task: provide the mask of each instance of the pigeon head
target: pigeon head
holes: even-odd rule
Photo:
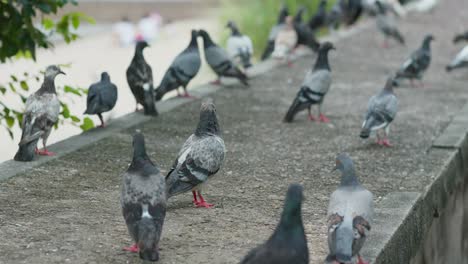
[[[102,72],[101,75],[101,81],[110,81],[110,77],[108,73],[106,72]]]
[[[355,174],[355,167],[353,162],[349,155],[345,153],[342,153],[337,156],[336,161],[336,165],[334,169],[334,170],[338,170],[342,173],[341,184],[343,186],[350,186],[359,184]]]
[[[138,51],[142,51],[144,48],[149,47],[149,44],[145,41],[138,41],[136,45],[136,50]]]
[[[306,8],[303,6],[301,6],[296,13],[296,15],[294,17],[294,23],[300,23],[302,22],[302,18],[304,11],[305,13]]]
[[[385,14],[386,13],[386,9],[383,3],[379,1],[377,1],[375,2],[379,12],[382,14]]]
[[[232,35],[240,35],[240,33],[236,23],[233,21],[229,21],[226,26],[226,27],[231,29]]]
[[[321,0],[319,6],[323,8],[324,6],[325,8],[327,4],[327,0]]]
[[[158,245],[159,239],[159,235],[155,226],[154,220],[151,218],[144,218],[139,222],[137,231],[138,235],[138,242],[137,242],[139,249],[139,255],[141,259],[148,261],[158,261],[159,259]]]
[[[57,75],[61,74],[65,75],[65,73],[61,70],[59,66],[55,65],[51,65],[47,67],[45,73],[45,78],[52,79],[54,79]]]
[[[299,184],[291,184],[288,189],[286,196],[283,212],[282,216],[287,219],[294,218],[301,215],[301,205],[304,198],[303,195],[303,187]]]
[[[289,14],[289,13],[286,3],[283,2],[282,6],[279,12],[278,21],[278,23],[284,23],[286,18]]]
[[[331,71],[331,69],[328,60],[328,52],[335,49],[334,45],[330,42],[323,42],[325,43],[321,44],[318,50],[318,56],[314,67],[314,71],[317,70],[326,70]]]
[[[399,85],[397,80],[396,79],[394,75],[392,75],[388,77],[386,83],[384,87],[384,91],[392,92],[393,94],[393,87],[397,87]]]
[[[201,36],[203,40],[204,44],[205,49],[207,47],[213,46],[215,45],[210,36],[205,30],[201,29],[200,31],[199,29],[199,36]]]
[[[191,36],[193,40],[195,38],[198,37],[198,33],[199,34],[197,30],[191,30]]]
[[[217,118],[215,105],[212,99],[208,97],[201,105],[199,122],[197,127],[195,133],[198,136],[202,136],[208,134],[213,134],[218,135],[220,132],[220,130]]]
[[[323,52],[327,51],[334,50],[336,49],[334,45],[330,42],[324,42],[324,43],[320,45],[319,50],[319,51],[323,51]]]
[[[138,130],[137,130],[135,134],[133,136],[133,148],[134,152],[133,159],[142,159],[147,158],[147,154],[146,152],[144,135]]]
[[[433,35],[431,34],[427,34],[429,35],[426,35],[423,41],[422,48],[424,49],[428,49],[430,48],[430,44],[434,39]]]

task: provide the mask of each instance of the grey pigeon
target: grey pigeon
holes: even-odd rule
[[[236,59],[240,60],[240,62],[244,69],[246,69],[252,66],[251,59],[253,55],[253,45],[252,41],[250,37],[241,33],[237,25],[232,21],[228,21],[227,27],[231,29],[231,34],[227,41],[227,51],[229,55],[232,59]]]
[[[303,199],[303,189],[301,185],[297,184],[290,184],[287,194],[280,221],[274,232],[268,240],[263,244],[255,248],[248,253],[241,262],[241,264],[309,264],[309,254],[307,245],[307,241],[302,220],[301,206]]]
[[[234,63],[229,57],[226,51],[213,42],[211,38],[208,33],[204,30],[200,30],[199,34],[203,39],[204,48],[206,61],[218,77],[216,81],[212,83],[220,85],[220,78],[223,76],[228,77],[232,77],[237,78],[240,82],[246,86],[250,86],[247,81],[247,77]]]
[[[329,254],[325,261],[329,263],[356,263],[351,260],[357,255],[358,260],[357,264],[365,264],[360,255],[360,251],[363,246],[366,239],[367,231],[370,231],[374,212],[373,205],[373,197],[372,193],[361,185],[357,178],[353,162],[347,154],[339,154],[336,159],[336,169],[342,173],[340,186],[332,193],[330,198],[327,215],[328,219],[328,236]]]
[[[137,104],[137,110],[140,103],[144,107],[144,111],[145,115],[151,115],[155,116],[159,113],[157,112],[154,100],[154,91],[152,69],[145,60],[143,54],[143,49],[149,46],[145,41],[141,41],[136,44],[135,53],[130,65],[127,69],[126,73],[127,81],[134,96]]]
[[[385,40],[384,41],[384,47],[388,47],[388,38],[393,38],[399,42],[399,43],[404,45],[405,43],[404,37],[402,35],[398,29],[393,17],[389,16],[387,12],[387,6],[386,6],[382,3],[380,1],[376,1],[376,3],[378,10],[376,20],[377,27],[384,35]]]
[[[455,69],[466,67],[468,67],[468,45],[467,45],[459,52],[449,65],[446,66],[447,73]]]
[[[273,52],[275,49],[275,41],[277,36],[280,31],[285,25],[286,18],[289,14],[289,12],[286,5],[283,4],[282,8],[280,10],[277,21],[277,24],[272,27],[269,34],[268,39],[268,41],[264,51],[262,54],[261,59],[265,60],[270,57]]]
[[[303,13],[306,11],[305,7],[301,7],[297,12],[293,20],[294,28],[296,32],[298,37],[297,40],[297,45],[303,45],[308,47],[314,51],[317,51],[320,45],[318,41],[316,40],[314,32],[307,24],[303,22],[303,17],[302,19]]]
[[[47,141],[53,126],[57,123],[60,110],[60,101],[58,100],[55,85],[55,77],[59,74],[65,74],[58,66],[52,65],[46,68],[44,80],[39,90],[29,96],[26,102],[22,123],[22,133],[21,140],[19,143],[19,149],[14,157],[14,160],[19,161],[33,161],[35,154],[50,156],[55,154],[47,150]],[[42,138],[43,144],[43,150],[38,150],[37,145],[40,138]]]
[[[209,100],[202,103],[201,107],[199,123],[194,133],[185,141],[172,168],[166,177],[167,192],[168,198],[191,190],[193,194],[193,202],[196,207],[204,207],[209,208],[213,206],[205,201],[202,195],[202,185],[218,172],[224,162],[226,150],[219,126],[214,103]]]
[[[423,86],[422,79],[423,75],[428,68],[430,64],[431,60],[431,53],[430,42],[434,39],[432,35],[427,35],[424,39],[422,46],[411,54],[410,58],[405,61],[401,68],[397,71],[396,76],[396,81],[399,82],[402,78],[410,79],[413,86],[413,79],[417,79],[420,80]]]
[[[327,0],[320,0],[320,2],[316,13],[309,19],[308,23],[307,23],[310,29],[315,32],[316,31],[322,27],[326,25],[327,13],[326,9],[327,5]]]
[[[456,43],[464,41],[468,41],[468,31],[465,32],[460,34],[458,34],[454,37],[453,42]]]
[[[316,119],[311,112],[311,106],[318,103],[319,117],[319,121],[325,122],[329,122],[329,119],[323,115],[321,109],[324,98],[330,87],[332,82],[331,69],[328,60],[328,52],[334,48],[333,44],[329,42],[325,42],[319,47],[317,59],[313,69],[307,73],[301,87],[287,113],[284,119],[284,122],[292,122],[296,114],[304,109],[308,109],[309,117],[311,121]]]
[[[132,162],[127,170],[123,175],[121,198],[121,203],[123,215],[129,232],[135,243],[133,246],[124,248],[124,250],[136,253],[138,252],[141,259],[149,261],[155,261],[159,260],[159,243],[166,213],[166,205],[165,182],[164,177],[160,172],[159,168],[151,161],[146,152],[144,137],[141,133],[137,132],[133,137],[133,158]]]
[[[201,62],[197,39],[199,33],[195,30],[191,30],[191,40],[187,48],[180,53],[174,60],[169,68],[166,72],[158,88],[156,89],[155,96],[156,101],[160,101],[166,93],[175,89],[177,93],[180,97],[178,88],[182,86],[184,90],[184,97],[191,97],[187,92],[186,88],[189,83],[196,75],[199,71],[201,66]]]
[[[341,18],[342,22],[348,26],[355,24],[362,14],[363,12],[363,7],[362,0],[338,0],[338,5],[339,3],[342,14],[341,12]]]
[[[105,124],[102,115],[102,113],[109,111],[113,109],[117,101],[118,95],[117,88],[110,80],[110,75],[106,72],[101,73],[101,80],[98,82],[91,85],[88,90],[87,101],[87,108],[84,114],[88,114],[90,115],[97,114],[101,122],[100,128],[105,126]]]
[[[338,29],[341,23],[341,18],[342,20],[343,13],[342,9],[340,5],[340,1],[336,1],[334,5],[332,6],[331,10],[327,13],[326,20],[325,22],[328,27],[329,31],[333,33],[334,31]]]
[[[361,138],[369,138],[370,134],[375,131],[377,135],[377,144],[385,146],[390,147],[391,145],[388,139],[389,127],[391,123],[394,119],[396,115],[398,108],[398,100],[394,93],[393,87],[397,84],[394,81],[393,76],[388,78],[388,79],[382,91],[378,94],[371,97],[368,103],[368,109],[366,114],[365,119],[362,125],[362,129],[360,135]],[[379,134],[380,129],[384,131],[383,139]]]

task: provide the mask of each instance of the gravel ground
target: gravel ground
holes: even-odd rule
[[[441,157],[428,151],[432,142],[442,131],[467,100],[468,94],[464,91],[468,77],[463,71],[449,75],[444,72],[444,66],[459,48],[451,45],[452,29],[459,31],[468,8],[468,1],[446,0],[433,13],[413,15],[400,22],[402,30],[407,39],[407,47],[392,46],[389,50],[380,50],[380,39],[374,28],[335,44],[338,48],[330,57],[335,79],[332,88],[326,99],[325,113],[332,119],[332,124],[319,124],[307,121],[305,113],[298,115],[294,123],[284,125],[281,121],[301,82],[305,72],[313,62],[313,57],[302,58],[291,68],[281,67],[268,74],[251,81],[251,88],[229,87],[213,95],[215,100],[228,151],[225,166],[207,186],[205,193],[207,200],[216,204],[214,209],[194,209],[191,204],[191,194],[181,195],[170,200],[161,245],[161,263],[237,263],[249,249],[268,238],[277,223],[288,183],[298,182],[304,185],[306,198],[303,212],[312,263],[320,263],[326,255],[326,210],[329,194],[338,186],[339,174],[330,173],[337,153],[345,151],[351,154],[357,165],[358,174],[363,184],[375,194],[378,208],[379,198],[391,192],[402,191],[422,191],[441,166]],[[121,251],[122,247],[131,243],[121,214],[119,205],[120,175],[131,161],[131,129],[115,135],[96,144],[34,169],[0,184],[0,263],[139,263],[138,255]],[[428,28],[436,37],[433,63],[427,75],[425,88],[400,88],[396,93],[400,100],[400,110],[394,123],[390,137],[395,146],[389,150],[361,140],[358,136],[368,98],[380,90],[388,74],[398,67],[413,48],[418,46]],[[194,129],[198,118],[199,102],[193,102],[161,116],[139,127],[146,135],[149,154],[165,171],[169,168],[181,145]]]

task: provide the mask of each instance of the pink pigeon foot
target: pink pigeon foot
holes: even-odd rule
[[[320,114],[319,118],[319,122],[320,121],[324,123],[329,123],[330,121],[330,119],[325,116],[326,115]]]
[[[221,85],[221,83],[220,79],[217,79],[217,80],[210,82],[210,84],[215,85]]]
[[[387,147],[392,147],[393,146],[388,139],[385,139],[380,142],[382,142],[381,145]]]
[[[366,262],[362,259],[360,255],[358,255],[358,260],[357,264],[370,264],[370,262]]]
[[[289,68],[293,67],[293,64],[290,60],[289,62],[288,60],[287,65]]]
[[[202,196],[201,193],[198,192],[199,200],[195,205],[197,208],[203,207],[206,208],[211,208],[215,205],[213,204],[207,203]]]
[[[186,91],[184,95],[181,96],[187,98],[191,98],[196,99],[197,97],[191,95],[187,92]]]
[[[105,123],[103,123],[97,127],[101,128],[105,128],[106,127]]]
[[[308,115],[308,120],[311,121],[316,121],[317,120],[316,117],[311,114]]]
[[[193,197],[193,201],[192,201],[195,206],[197,206],[199,202],[197,199],[197,196],[195,191],[192,191]]]
[[[138,253],[139,252],[139,248],[137,244],[135,244],[130,247],[124,247],[123,250],[126,251],[134,253]]]
[[[42,149],[44,150],[38,150],[35,152],[39,155],[46,156],[53,156],[56,154],[52,152],[50,152],[46,149]]]

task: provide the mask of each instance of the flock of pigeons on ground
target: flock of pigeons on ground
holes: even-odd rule
[[[136,244],[125,249],[132,252],[139,252],[140,258],[156,262],[159,258],[159,243],[166,212],[167,200],[173,196],[192,191],[194,206],[208,208],[214,207],[203,198],[201,186],[223,166],[226,150],[221,134],[214,101],[208,98],[202,102],[198,125],[182,147],[169,173],[165,177],[146,154],[144,136],[138,130],[133,136],[133,161],[123,176],[121,200],[123,214],[130,234]],[[303,8],[299,9],[295,16],[291,17],[286,7],[281,8],[277,24],[273,26],[262,59],[271,57],[291,63],[290,57],[299,45],[308,47],[319,54],[311,71],[307,73],[299,90],[284,118],[284,122],[291,123],[297,113],[307,109],[309,121],[330,122],[322,112],[322,104],[332,82],[328,53],[336,48],[329,42],[319,43],[315,37],[315,32],[325,26],[334,27],[341,22],[351,26],[365,9],[376,18],[377,26],[386,38],[393,38],[404,45],[404,38],[386,12],[392,9],[390,5],[377,1],[369,8],[357,5],[355,0],[339,1],[328,14],[325,8],[327,0],[321,0],[317,13],[306,24],[302,20]],[[166,72],[158,87],[154,89],[151,66],[145,61],[143,50],[149,45],[145,42],[137,42],[134,56],[126,72],[128,83],[138,105],[142,105],[145,115],[158,115],[156,103],[168,93],[176,89],[178,96],[191,97],[187,90],[187,86],[200,70],[201,61],[197,39],[201,36],[206,61],[219,78],[213,83],[220,84],[220,77],[236,77],[244,86],[249,86],[247,69],[252,66],[253,45],[249,37],[242,34],[236,24],[230,20],[227,26],[232,32],[227,44],[227,51],[215,43],[205,30],[192,30],[190,44],[174,60]],[[373,195],[359,183],[352,159],[346,154],[339,154],[336,159],[336,169],[342,173],[340,186],[331,195],[328,210],[328,237],[329,253],[326,263],[365,263],[359,254],[371,225],[373,210]],[[272,236],[263,244],[250,251],[242,260],[242,264],[281,263],[309,263],[309,253],[301,215],[303,192],[301,185],[293,184],[288,189],[281,219]],[[47,140],[52,128],[58,120],[60,105],[56,92],[54,81],[57,75],[65,74],[57,65],[47,67],[41,88],[27,99],[22,127],[23,133],[14,159],[18,161],[32,161],[36,155],[53,155],[47,148]],[[392,89],[405,79],[421,81],[431,61],[431,47],[432,35],[427,35],[420,46],[387,81],[382,91],[370,99],[360,134],[360,138],[369,138],[375,131],[378,145],[389,147],[388,130],[397,113],[398,100]],[[109,111],[115,106],[117,99],[117,87],[111,82],[108,74],[103,71],[100,81],[90,86],[85,114],[97,114],[101,122],[101,127],[105,126],[102,113]],[[448,71],[468,65],[468,46],[446,67]],[[468,41],[468,32],[455,37],[454,42]],[[318,105],[318,117],[312,115],[311,106]],[[42,137],[43,149],[39,150],[36,145]],[[178,92],[181,86],[184,93]]]

